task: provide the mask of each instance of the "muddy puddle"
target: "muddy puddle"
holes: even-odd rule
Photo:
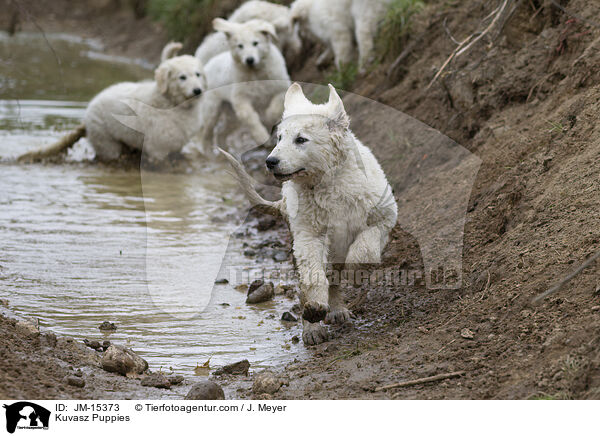
[[[285,326],[279,321],[283,312],[289,310],[295,301],[280,296],[271,302],[256,306],[245,305],[245,292],[235,289],[236,280],[214,286],[216,276],[225,277],[260,266],[270,271],[289,266],[289,261],[279,263],[269,257],[259,260],[243,255],[248,239],[231,237],[234,233],[249,232],[252,240],[282,237],[273,231],[257,234],[253,227],[242,227],[244,205],[234,181],[219,164],[209,164],[187,174],[150,173],[99,166],[85,162],[89,155],[84,143],[75,148],[65,165],[11,164],[10,157],[60,138],[61,134],[79,123],[89,98],[112,82],[151,78],[152,72],[147,65],[106,57],[97,44],[61,35],[19,35],[16,39],[0,33],[0,261],[0,298],[6,298],[17,314],[38,318],[41,326],[78,339],[105,339],[128,345],[149,361],[151,370],[170,369],[193,380],[195,366],[210,359],[211,368],[248,358],[253,369],[282,364],[303,354],[303,347],[290,341],[301,332],[299,325]],[[97,328],[102,321],[112,321],[119,327],[114,333],[104,334]],[[250,275],[238,275],[238,283]]]

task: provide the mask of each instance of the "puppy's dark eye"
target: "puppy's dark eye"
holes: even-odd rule
[[[243,49],[244,48],[243,44],[239,44],[238,47],[239,49]]]
[[[197,72],[196,75],[196,77],[200,77],[200,73]]]
[[[308,139],[303,137],[298,137],[295,139],[295,143],[298,144],[303,144],[308,141]]]
[[[187,76],[185,75],[180,75],[179,78],[180,80],[185,81],[187,78]]]
[[[258,41],[254,41],[253,44],[253,46],[257,46],[259,44]]]

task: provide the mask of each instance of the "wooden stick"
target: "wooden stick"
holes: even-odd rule
[[[575,277],[582,271],[590,265],[600,257],[600,250],[593,255],[559,282],[554,286],[546,291],[540,294],[532,299],[532,304],[537,304],[547,297],[557,292],[567,283]]]
[[[401,382],[379,387],[374,390],[377,392],[384,390],[401,387],[406,387],[425,383],[444,380],[447,379],[459,377],[464,375],[466,371],[458,371],[456,372],[440,374],[434,376],[426,377],[408,381]]]

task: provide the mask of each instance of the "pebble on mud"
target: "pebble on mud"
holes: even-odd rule
[[[248,291],[248,295],[246,301],[247,304],[255,304],[264,302],[269,300],[273,298],[274,294],[274,287],[272,282],[268,282],[261,285],[257,287],[253,287],[254,281],[250,286]]]
[[[216,370],[213,374],[216,375],[228,374],[235,375],[247,375],[250,367],[250,363],[246,358],[244,360],[223,366],[223,367]]]
[[[120,345],[111,345],[106,351],[101,362],[103,369],[109,372],[114,372],[122,375],[133,374],[141,374],[148,369],[148,363],[144,359],[140,357],[132,350]]]
[[[273,259],[274,260],[278,262],[283,262],[287,260],[288,258],[288,252],[283,250],[278,250],[276,251],[275,251],[272,257]]]
[[[471,340],[474,339],[474,334],[471,330],[467,328],[463,328],[461,331],[461,337]]]
[[[259,231],[265,231],[270,229],[274,227],[276,223],[277,222],[275,218],[269,215],[266,216],[261,218],[258,221],[257,227]]]
[[[69,385],[72,386],[82,388],[85,386],[85,380],[81,377],[74,375],[69,375],[64,378],[64,382]]]
[[[98,328],[101,330],[106,331],[113,331],[117,330],[117,326],[113,323],[108,321],[103,321]]]
[[[184,382],[184,377],[180,375],[174,375],[176,376],[171,376],[167,377],[167,378],[171,385],[178,385]]]
[[[291,322],[297,322],[297,319],[292,313],[288,312],[284,312],[282,315],[281,319],[282,321]]]
[[[227,284],[229,283],[228,279],[224,278],[220,278],[222,279],[218,279],[213,283],[218,284]]]
[[[256,375],[253,384],[252,391],[254,395],[269,394],[269,395],[273,394],[279,390],[283,384],[280,378],[271,372],[267,370]]]
[[[144,386],[159,388],[164,389],[170,389],[171,383],[163,374],[159,373],[153,373],[141,379],[141,385]]]
[[[222,388],[217,384],[211,381],[206,380],[198,383],[194,384],[188,393],[184,398],[186,400],[224,400],[225,396]]]

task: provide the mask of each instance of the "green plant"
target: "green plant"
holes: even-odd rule
[[[181,41],[186,39],[197,32],[204,34],[210,31],[211,27],[211,21],[215,14],[215,10],[218,0],[148,0],[147,8],[147,12],[150,18],[163,24],[167,31],[170,38]]]
[[[391,0],[389,6],[378,33],[376,46],[378,47],[379,55],[383,58],[399,54],[410,30],[412,17],[423,9],[424,5],[423,0]]]
[[[344,65],[342,65],[340,69],[332,72],[326,75],[325,80],[326,83],[330,83],[337,89],[346,90],[346,91],[351,89],[356,79],[358,72],[358,67],[356,63],[351,63]]]

